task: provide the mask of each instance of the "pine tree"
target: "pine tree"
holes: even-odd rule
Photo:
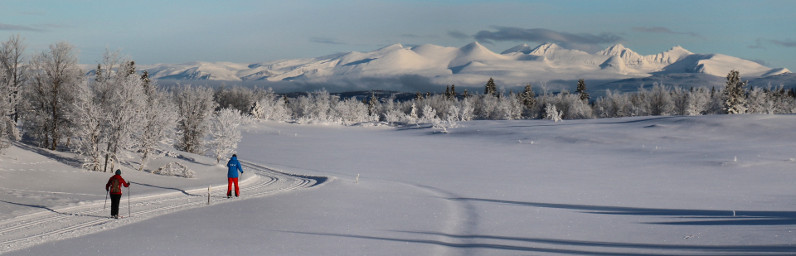
[[[497,89],[494,81],[493,78],[489,77],[491,78],[489,79],[485,86],[485,90],[484,94],[487,95],[497,96]]]
[[[727,76],[726,87],[724,93],[724,110],[729,114],[741,114],[746,112],[746,89],[744,88],[747,84],[747,82],[742,82],[738,70],[731,70]]]
[[[579,79],[578,82],[576,91],[580,96],[580,100],[587,101],[591,98],[590,97],[587,91],[585,82],[583,79]]]
[[[451,99],[456,99],[456,95],[455,86],[453,83],[451,86],[450,95],[451,93]]]
[[[522,103],[525,107],[527,109],[531,109],[534,107],[535,103],[535,94],[533,90],[532,91],[532,86],[531,84],[527,84],[524,89],[524,91],[520,96]]]

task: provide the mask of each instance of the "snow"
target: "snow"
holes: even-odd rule
[[[567,49],[553,43],[545,43],[533,48],[524,43],[497,54],[477,41],[458,48],[426,44],[414,47],[407,47],[401,44],[394,44],[369,52],[356,51],[314,58],[283,60],[255,64],[217,63],[199,62],[175,65],[164,64],[146,67],[151,77],[161,79],[238,81],[263,80],[271,82],[290,81],[336,85],[343,87],[357,87],[350,84],[359,80],[363,84],[388,79],[398,79],[402,76],[411,75],[427,78],[434,84],[457,84],[470,87],[483,85],[489,77],[501,78],[502,86],[510,87],[523,86],[530,82],[541,82],[555,80],[590,79],[613,80],[640,78],[662,73],[701,73],[723,77],[732,69],[740,70],[742,76],[749,78],[789,73],[787,69],[766,67],[755,62],[720,54],[695,54],[678,45],[664,52],[652,55],[641,55],[621,44],[617,44],[596,53]],[[611,68],[604,68],[603,64],[611,62]]]
[[[688,117],[643,117],[608,119],[572,120],[468,121],[442,134],[426,126],[390,127],[348,127],[262,122],[245,132],[237,153],[245,165],[242,199],[222,199],[225,167],[216,165],[214,159],[190,154],[153,161],[153,166],[170,161],[182,161],[198,173],[195,179],[161,176],[124,169],[123,177],[133,181],[133,216],[119,220],[104,219],[102,186],[111,174],[81,171],[71,166],[68,153],[53,152],[16,144],[0,155],[0,232],[0,251],[6,255],[500,255],[530,254],[535,255],[585,254],[590,255],[786,255],[796,251],[796,189],[793,185],[796,167],[793,138],[796,115],[725,115]],[[44,225],[26,225],[24,235],[56,234],[8,244],[21,230],[7,231],[18,222],[39,220],[38,215],[59,218]],[[204,195],[208,185],[215,186],[213,201],[208,207]],[[121,212],[127,214],[123,198]],[[77,226],[72,232],[59,232]]]

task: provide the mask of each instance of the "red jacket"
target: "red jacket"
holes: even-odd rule
[[[124,185],[124,187],[129,187],[130,184],[125,181],[120,175],[113,175],[109,180],[105,187],[106,191],[109,191],[110,194],[119,195],[123,194],[122,193],[121,185]]]

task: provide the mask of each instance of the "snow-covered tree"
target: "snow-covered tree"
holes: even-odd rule
[[[16,126],[13,120],[10,116],[12,109],[11,105],[8,99],[9,95],[8,96],[7,87],[0,83],[0,153],[4,149],[8,147],[13,139],[8,136],[9,132],[9,128],[16,129]],[[0,72],[0,80],[3,80],[5,76],[4,72]]]
[[[132,149],[136,142],[133,137],[134,133],[140,131],[147,122],[144,119],[144,108],[149,107],[146,96],[143,90],[143,84],[140,77],[125,72],[120,74],[119,78],[115,79],[108,106],[104,110],[108,115],[106,132],[108,137],[106,162],[110,161],[110,170],[115,170],[115,163],[119,162],[119,156],[121,150]],[[132,66],[127,65],[128,68]]]
[[[562,112],[558,111],[555,105],[553,104],[547,104],[545,107],[545,119],[552,120],[555,122],[558,122],[562,120]]]
[[[645,99],[648,106],[648,113],[652,115],[671,115],[674,111],[675,107],[670,94],[669,89],[665,86],[655,82],[651,91],[642,91],[647,95],[642,98]]]
[[[0,87],[4,96],[10,108],[5,114],[10,116],[13,122],[14,129],[6,132],[16,132],[16,124],[19,120],[20,98],[20,92],[24,83],[26,82],[27,75],[25,62],[23,55],[26,47],[19,35],[11,36],[11,37],[0,45],[0,74]]]
[[[708,111],[708,107],[710,103],[710,92],[704,88],[697,88],[692,90],[687,94],[685,115],[690,115],[690,116],[706,114]]]
[[[26,113],[24,125],[26,134],[30,135],[42,147],[47,147],[53,150],[57,148],[61,139],[65,136],[73,124],[70,118],[70,108],[77,97],[78,85],[83,81],[83,73],[78,65],[78,60],[73,46],[65,42],[60,42],[52,45],[46,50],[31,59],[29,69],[29,85],[25,86],[24,93],[29,109]]]
[[[203,153],[203,139],[208,131],[208,123],[217,104],[213,100],[213,90],[205,87],[192,87],[190,84],[179,88],[175,91],[174,96],[180,118],[178,122],[177,129],[180,136],[177,142],[177,147],[182,150],[193,153]]]
[[[256,97],[256,93],[251,89],[241,86],[234,86],[230,87],[226,86],[221,86],[214,91],[214,101],[218,104],[217,108],[234,108],[239,110],[243,113],[249,114],[250,108],[257,100]]]
[[[729,114],[739,114],[746,113],[747,109],[746,102],[746,89],[744,88],[747,84],[747,82],[742,82],[738,70],[731,70],[727,76],[726,86],[724,92],[724,110]]]
[[[179,118],[176,107],[166,92],[156,89],[157,87],[151,84],[152,82],[147,83],[146,79],[142,79],[144,91],[147,97],[146,101],[147,105],[142,112],[142,128],[136,133],[134,133],[135,147],[141,155],[141,162],[138,171],[142,171],[153,154],[157,152],[157,149],[162,142],[171,138]]]
[[[217,158],[217,164],[222,159],[229,157],[233,153],[241,139],[241,127],[244,123],[245,118],[239,110],[231,108],[223,108],[220,110],[215,112],[210,120],[209,130],[210,138],[209,145],[212,151],[213,156]]]
[[[775,94],[769,89],[765,89],[758,87],[754,87],[749,91],[748,100],[748,112],[751,113],[770,114],[774,114],[777,110],[776,98]]]
[[[273,89],[270,88],[264,91],[260,99],[254,102],[251,108],[250,112],[253,118],[264,120],[283,121],[289,121],[291,117],[289,109],[285,102],[287,102],[281,97],[274,93]]]
[[[343,100],[333,104],[333,107],[336,119],[339,119],[343,125],[350,125],[370,121],[369,109],[369,105],[364,104],[356,99],[354,96],[346,100]]]
[[[81,155],[86,157],[83,162],[83,168],[94,171],[100,171],[102,168],[102,160],[106,147],[101,146],[106,142],[107,137],[104,132],[106,121],[106,116],[102,109],[103,104],[100,101],[99,94],[96,87],[92,87],[86,81],[79,86],[79,96],[73,104],[76,110],[76,130],[73,135],[75,138],[72,150]]]
[[[460,117],[459,120],[464,121],[469,121],[473,119],[474,117],[474,108],[471,97],[463,97],[463,98],[460,103],[461,103],[461,108],[459,112]]]

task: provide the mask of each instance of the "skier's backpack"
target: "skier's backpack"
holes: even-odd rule
[[[110,192],[115,194],[119,194],[122,193],[121,186],[121,181],[120,183],[119,179],[113,178],[111,182]]]

